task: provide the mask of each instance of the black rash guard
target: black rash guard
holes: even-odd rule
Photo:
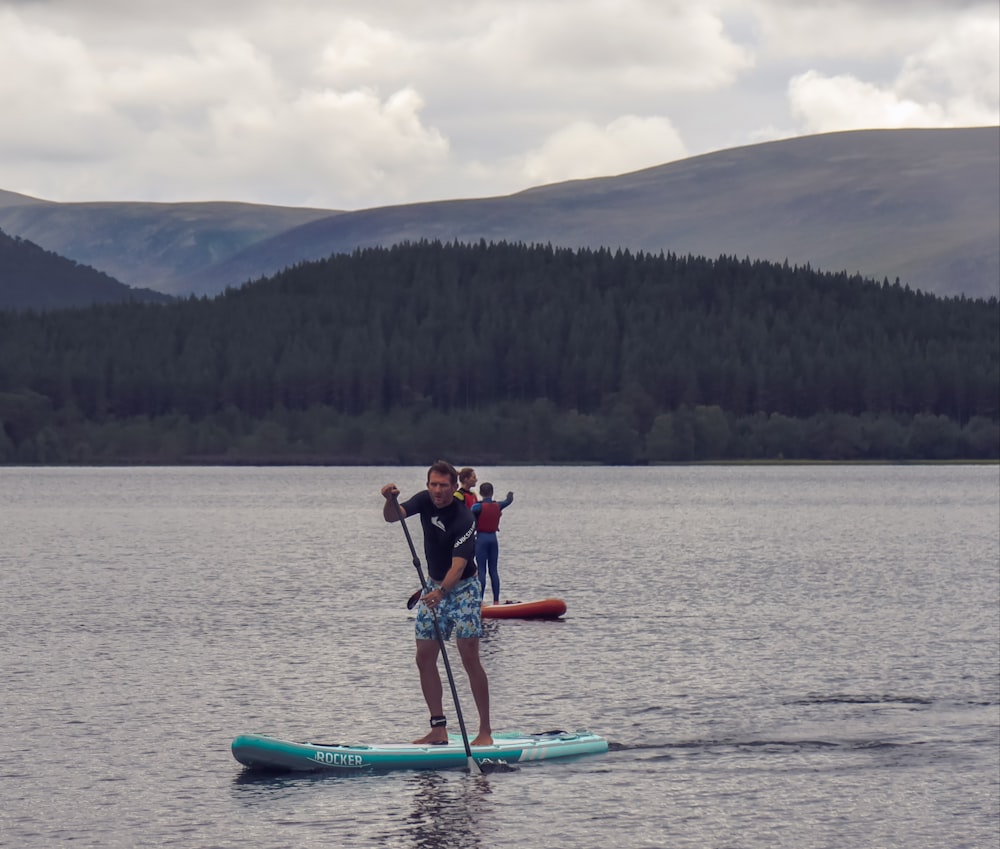
[[[407,517],[419,514],[423,530],[425,557],[430,578],[439,583],[444,579],[451,567],[453,556],[463,557],[468,561],[461,576],[463,580],[478,573],[474,559],[475,541],[475,518],[464,502],[454,498],[450,499],[448,506],[441,508],[435,506],[428,491],[424,490],[418,493],[401,505],[405,511]]]

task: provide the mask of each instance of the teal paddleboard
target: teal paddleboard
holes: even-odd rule
[[[466,767],[468,762],[462,738],[452,733],[448,745],[395,744],[374,745],[334,743],[292,742],[269,736],[249,734],[236,737],[232,743],[232,752],[236,760],[250,769],[280,771],[338,771],[345,772],[444,769]],[[471,747],[472,756],[478,762],[503,762],[509,764],[604,753],[608,751],[608,741],[601,736],[585,731],[568,732],[554,731],[540,734],[495,733],[493,745]]]

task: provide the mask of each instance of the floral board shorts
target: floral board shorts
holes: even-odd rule
[[[436,610],[437,622],[443,640],[449,640],[452,634],[457,638],[470,638],[481,637],[483,633],[481,613],[482,592],[477,576],[473,575],[457,584],[444,598]],[[417,608],[415,631],[416,639],[437,640],[434,624],[434,616],[422,601]],[[430,588],[436,588],[438,584],[431,581]]]

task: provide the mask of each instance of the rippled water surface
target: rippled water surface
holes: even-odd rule
[[[501,530],[502,596],[516,600],[562,596],[569,610],[560,622],[491,621],[483,645],[498,730],[591,729],[612,741],[608,755],[532,764],[475,778],[462,772],[262,777],[244,774],[228,750],[236,734],[258,731],[291,738],[389,742],[423,734],[426,717],[412,660],[412,617],[404,602],[418,584],[402,529],[382,522],[379,485],[392,480],[408,495],[423,485],[424,469],[0,469],[0,638],[3,648],[0,845],[15,847],[400,847],[837,847],[996,847],[1000,826],[1000,472],[996,466],[806,466],[800,467],[478,468],[479,480],[516,493]],[[459,672],[459,691],[474,726],[472,699]]]

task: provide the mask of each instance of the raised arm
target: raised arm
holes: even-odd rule
[[[388,483],[381,488],[381,493],[385,501],[383,507],[383,517],[386,522],[395,522],[406,516],[405,509],[400,505],[398,511],[395,502],[399,495],[398,487],[393,483]]]

